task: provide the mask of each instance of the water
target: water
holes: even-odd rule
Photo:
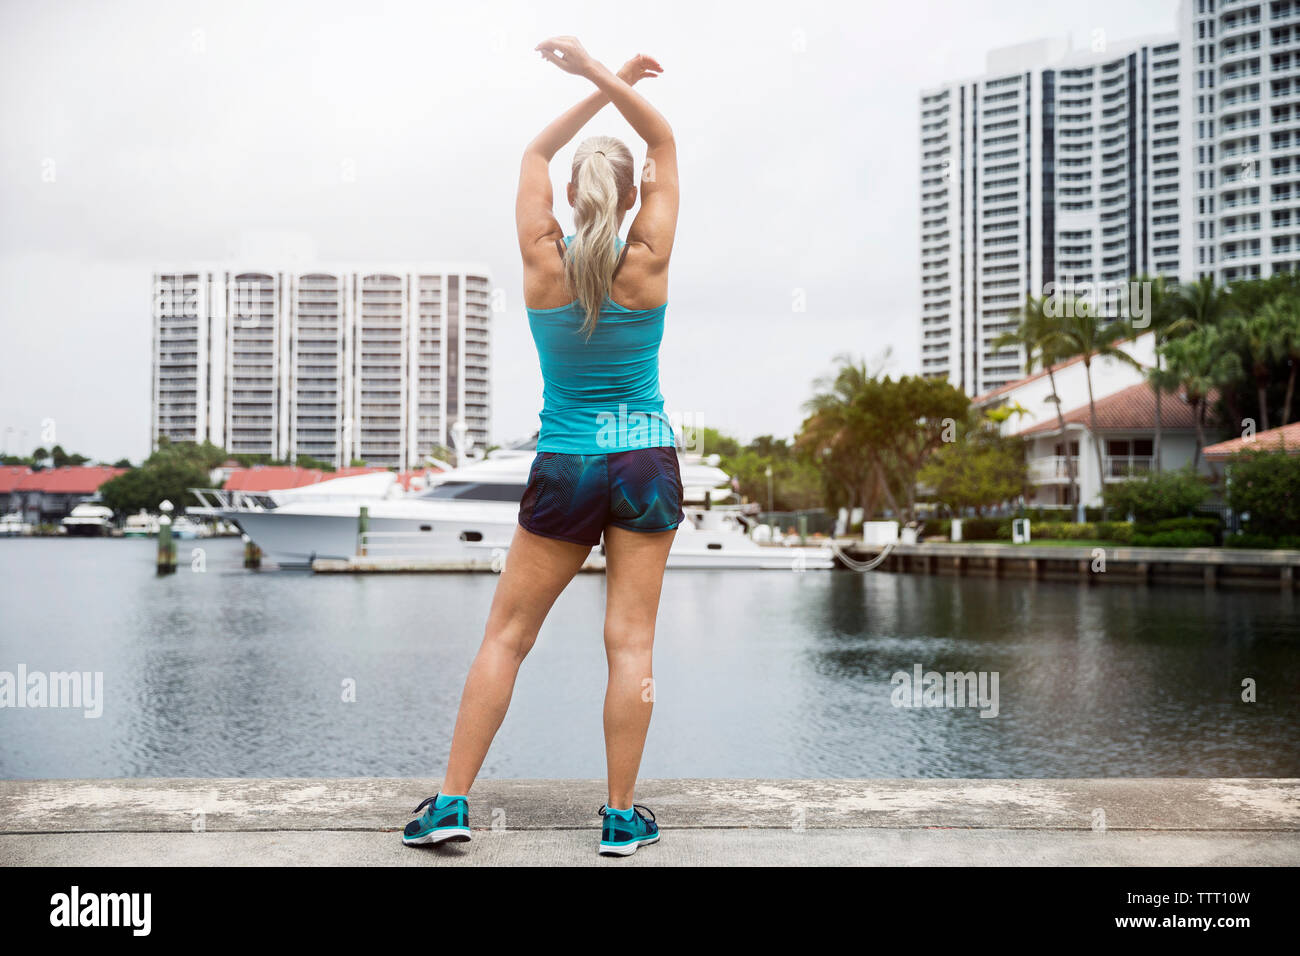
[[[1294,598],[1278,594],[1108,587],[883,574],[670,571],[665,582],[656,651],[657,702],[642,770],[646,777],[902,777],[1300,776],[1300,621]],[[156,579],[151,540],[0,540],[0,671],[103,671],[105,704],[98,720],[71,709],[0,709],[0,777],[269,776],[437,776],[442,768],[460,690],[497,580],[493,575],[332,576],[243,570],[239,541],[180,542],[181,571]],[[604,577],[582,574],[560,598],[520,676],[510,714],[484,766],[486,777],[603,777],[601,710],[605,669],[601,641]],[[891,703],[891,675],[920,663],[926,670],[998,672],[1000,716],[982,719],[974,708],[896,708]],[[1258,703],[1240,701],[1243,678],[1258,681]],[[190,571],[191,548],[206,550],[206,571]],[[342,701],[344,680],[356,681],[356,702]]]

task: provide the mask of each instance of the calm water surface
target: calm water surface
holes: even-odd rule
[[[666,576],[656,648],[656,707],[642,770],[646,777],[870,777],[1300,776],[1300,607],[1287,595],[1157,588],[1139,589],[884,574],[685,571]],[[462,683],[477,644],[496,579],[493,575],[332,576],[243,570],[239,541],[180,542],[181,572],[160,580],[153,575],[154,542],[143,540],[0,539],[0,671],[101,671],[104,676],[104,715],[88,720],[77,710],[0,708],[0,777],[239,776],[439,776]],[[520,676],[511,710],[483,769],[487,777],[603,777],[601,711],[605,669],[601,641],[604,576],[582,574],[560,598]],[[1000,715],[988,720],[971,708],[897,708],[891,704],[891,676],[919,664],[927,670],[998,672]],[[186,565],[195,544],[206,549],[206,570],[196,574]],[[1258,681],[1258,703],[1240,701],[1242,679]],[[342,684],[355,680],[356,702],[342,701]]]

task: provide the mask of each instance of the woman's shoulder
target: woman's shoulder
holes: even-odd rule
[[[639,242],[627,242],[624,249],[622,262],[614,278],[610,297],[616,302],[631,310],[649,311],[664,308],[667,298],[667,272],[653,257],[648,247]]]

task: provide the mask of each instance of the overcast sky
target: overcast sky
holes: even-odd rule
[[[0,439],[8,451],[30,452],[48,418],[64,448],[111,460],[148,454],[151,272],[160,266],[237,257],[270,267],[296,261],[461,260],[486,262],[509,307],[494,319],[493,438],[500,442],[532,433],[542,387],[522,305],[512,206],[520,150],[547,122],[589,91],[588,83],[541,61],[532,48],[545,36],[572,33],[613,69],[637,51],[657,56],[666,72],[639,87],[672,122],[678,142],[682,199],[662,360],[662,386],[669,410],[746,439],[765,433],[790,436],[802,420],[801,405],[838,352],[875,359],[892,348],[894,372],[913,373],[918,365],[918,90],[983,71],[989,48],[1066,34],[1083,47],[1097,28],[1116,39],[1175,29],[1176,0],[916,0],[906,3],[494,2],[47,2],[0,0]],[[639,157],[644,148],[609,106],[586,130],[625,137]],[[556,157],[557,197],[573,151]],[[796,289],[806,297],[806,312],[794,311]]]

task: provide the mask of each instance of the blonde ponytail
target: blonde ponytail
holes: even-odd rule
[[[572,170],[572,181],[576,186],[574,203],[575,233],[565,256],[566,280],[586,315],[582,330],[589,338],[596,327],[602,305],[609,295],[618,258],[619,201],[633,185],[633,158],[627,146],[613,137],[599,136],[584,140],[575,153]]]

